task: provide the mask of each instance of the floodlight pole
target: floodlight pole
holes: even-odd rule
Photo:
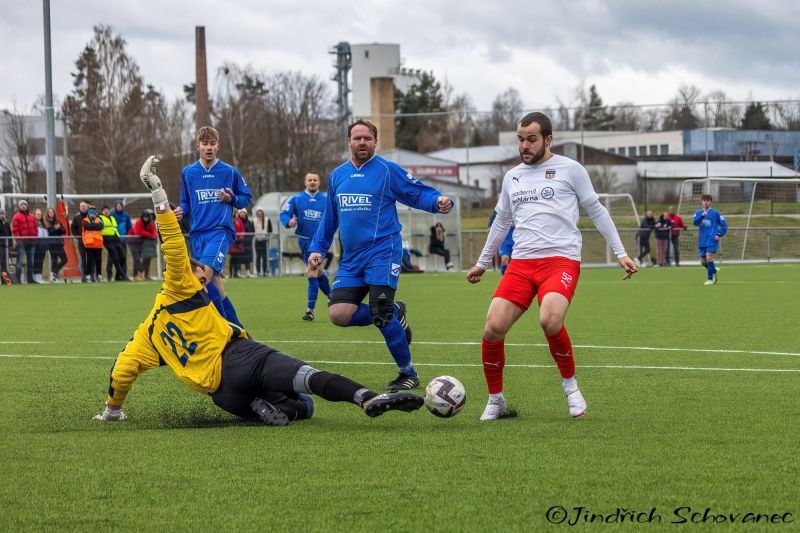
[[[50,0],[43,0],[44,38],[45,66],[45,83],[46,87],[45,102],[45,111],[46,133],[45,141],[46,161],[46,180],[47,206],[56,209],[56,190],[55,147],[55,129],[52,84],[51,36],[50,25]]]

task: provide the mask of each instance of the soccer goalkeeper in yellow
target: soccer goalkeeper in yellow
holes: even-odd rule
[[[164,365],[169,366],[179,379],[195,390],[209,395],[217,406],[239,417],[259,419],[267,425],[286,425],[291,420],[309,418],[313,412],[312,393],[327,400],[349,402],[361,407],[368,416],[376,417],[389,410],[413,411],[422,407],[423,399],[410,393],[379,394],[345,377],[313,368],[302,361],[252,340],[243,329],[225,320],[210,301],[205,288],[208,281],[201,263],[190,260],[180,228],[155,170],[158,160],[151,155],[141,169],[140,178],[152,196],[162,240],[162,251],[166,266],[163,284],[156,297],[153,309],[117,358],[112,370],[105,409],[95,419],[107,421],[125,420],[122,405],[136,378],[145,371]]]

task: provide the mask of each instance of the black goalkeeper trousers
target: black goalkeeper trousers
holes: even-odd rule
[[[213,401],[217,406],[230,413],[243,418],[252,418],[253,414],[250,405],[257,397],[272,403],[285,396],[297,400],[297,394],[294,390],[294,377],[305,362],[249,339],[233,339],[222,353],[222,373],[220,386],[211,396]]]

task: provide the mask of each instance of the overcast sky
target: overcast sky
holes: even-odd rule
[[[171,97],[182,95],[182,84],[194,81],[194,26],[205,25],[208,54],[209,82],[213,84],[215,69],[228,60],[266,70],[296,70],[328,80],[332,71],[328,48],[340,41],[358,43],[399,43],[406,67],[431,70],[438,79],[448,81],[458,93],[468,92],[479,110],[488,110],[495,96],[510,87],[518,88],[527,109],[572,102],[578,83],[595,84],[606,105],[628,100],[639,104],[662,103],[674,96],[680,83],[693,83],[705,91],[723,88],[732,100],[800,99],[800,69],[798,65],[800,4],[798,0],[721,1],[565,0],[385,0],[354,2],[335,0],[133,0],[51,1],[53,85],[58,100],[69,93],[74,61],[91,38],[93,24],[109,24],[127,40],[129,53],[138,61],[144,79]],[[5,47],[0,62],[5,75],[0,90],[0,108],[27,109],[44,90],[42,1],[0,0],[0,34]]]

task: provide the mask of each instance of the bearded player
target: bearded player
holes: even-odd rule
[[[613,250],[628,279],[637,269],[635,263],[628,257],[610,215],[600,202],[585,168],[577,162],[551,152],[552,128],[549,117],[536,111],[523,117],[516,128],[522,162],[505,174],[496,209],[496,215],[477,263],[467,274],[467,280],[474,284],[480,281],[510,226],[514,225],[512,259],[495,292],[488,311],[482,342],[482,362],[490,398],[480,420],[493,420],[516,415],[508,407],[503,393],[504,341],[507,332],[529,307],[535,295],[539,305],[539,321],[548,343],[550,352],[562,376],[562,384],[572,418],[582,417],[586,411],[586,402],[578,387],[572,345],[563,323],[576,288],[580,272],[582,237],[578,228],[579,206],[583,207]]]

